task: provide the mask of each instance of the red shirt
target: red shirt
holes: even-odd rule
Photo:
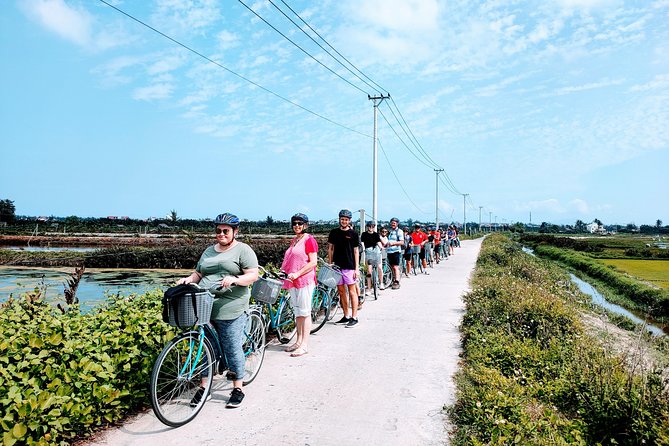
[[[427,240],[427,236],[424,232],[420,231],[415,231],[411,233],[412,240],[414,245],[420,245],[425,241]]]

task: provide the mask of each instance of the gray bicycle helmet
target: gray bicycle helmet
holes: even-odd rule
[[[302,213],[297,213],[291,217],[291,224],[295,222],[296,221],[302,221],[305,223],[309,223],[309,221],[308,216]]]
[[[367,221],[366,223],[366,227],[371,227],[375,226],[375,225],[373,221]]]
[[[224,213],[218,215],[214,220],[214,225],[227,225],[236,228],[239,226],[240,222],[239,218],[236,215],[228,213]]]
[[[339,217],[345,217],[350,219],[352,218],[352,214],[350,210],[346,209],[342,209],[339,213]]]
[[[392,221],[399,223],[399,219],[395,217],[391,218],[390,222],[394,222]]]

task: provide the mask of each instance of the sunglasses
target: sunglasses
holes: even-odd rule
[[[305,222],[299,221],[294,221],[296,222],[292,222],[292,226],[304,226],[305,224]]]
[[[216,228],[215,231],[216,234],[222,234],[227,235],[231,233],[232,231],[233,230],[229,228],[219,229],[221,228]]]

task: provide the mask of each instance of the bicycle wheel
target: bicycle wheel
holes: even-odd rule
[[[419,255],[417,254],[413,254],[412,257],[412,263],[413,261],[412,270],[414,275],[417,275],[417,270],[418,266],[420,263]]]
[[[208,340],[200,336],[200,332],[192,331],[178,336],[168,343],[158,357],[153,368],[150,384],[150,399],[156,417],[163,423],[172,427],[178,427],[189,422],[199,413],[208,398],[202,397],[196,405],[191,406],[191,402],[201,383],[203,377],[210,377],[205,386],[204,395],[209,395],[212,383],[214,358],[213,350]]]
[[[311,311],[312,325],[310,332],[311,334],[315,333],[323,327],[328,318],[328,314],[330,309],[327,302],[328,300],[327,290],[323,288],[319,285],[314,289],[314,293],[312,299],[312,307]]]
[[[383,263],[383,283],[385,288],[387,288],[391,286],[392,285],[393,277],[392,267],[387,263]]]
[[[285,344],[289,342],[296,334],[296,326],[294,313],[292,308],[287,299],[282,299],[280,306],[278,309],[279,315],[277,319],[276,328],[277,336],[280,343]]]
[[[339,304],[339,296],[337,288],[332,288],[328,290],[328,300],[327,304],[329,308],[327,319],[328,321],[332,320],[340,307]]]
[[[372,297],[373,295],[374,300],[378,300],[378,274],[376,266],[374,266],[372,270],[372,288],[373,292]]]
[[[245,374],[243,380],[244,385],[250,384],[256,377],[263,363],[265,353],[266,335],[265,324],[259,311],[252,311],[249,314],[245,330],[245,339],[243,347],[245,358]]]

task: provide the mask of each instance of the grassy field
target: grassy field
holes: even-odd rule
[[[669,289],[669,260],[646,260],[624,259],[602,259],[598,261],[608,265],[614,266],[619,271],[626,273],[639,279],[665,289]]]

